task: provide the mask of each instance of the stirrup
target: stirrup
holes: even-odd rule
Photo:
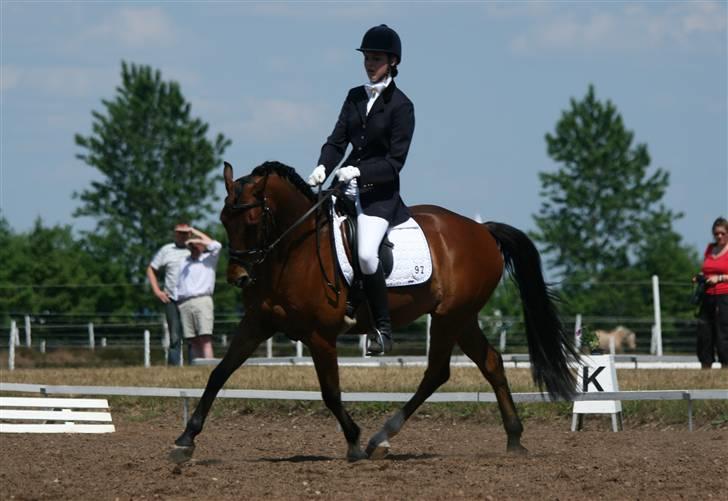
[[[381,356],[391,351],[392,350],[393,342],[391,336],[381,333],[376,327],[373,332],[368,333],[367,338],[367,356]]]

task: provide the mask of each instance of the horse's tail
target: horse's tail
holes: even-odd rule
[[[579,356],[574,346],[574,337],[565,331],[558,317],[555,304],[556,296],[545,283],[542,272],[540,255],[532,241],[521,231],[504,223],[488,222],[483,225],[489,230],[498,243],[504,258],[505,266],[518,288],[522,302],[533,380],[541,389],[545,386],[550,395],[570,399],[575,393],[575,376],[569,365],[578,360]]]

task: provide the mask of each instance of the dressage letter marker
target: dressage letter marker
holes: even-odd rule
[[[582,356],[582,363],[577,372],[581,381],[577,386],[582,393],[597,392],[619,392],[613,355]],[[613,400],[600,400],[596,401],[580,400],[574,402],[571,431],[582,429],[584,414],[610,414],[612,418],[612,427],[615,432],[622,428],[622,414],[621,401]]]
[[[588,387],[589,383],[593,383],[598,392],[602,392],[604,391],[603,387],[598,383],[597,376],[606,368],[603,366],[598,366],[591,376],[589,376],[589,367],[583,365],[582,369],[582,373],[583,383],[582,392],[588,392]]]

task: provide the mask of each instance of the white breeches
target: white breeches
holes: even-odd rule
[[[378,255],[379,247],[389,227],[389,223],[386,219],[375,216],[371,216],[364,214],[361,206],[358,186],[355,178],[348,184],[345,194],[348,197],[354,199],[357,213],[357,249],[360,268],[364,274],[370,275],[375,273],[379,264],[379,257]]]

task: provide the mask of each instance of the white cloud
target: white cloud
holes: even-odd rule
[[[104,19],[100,24],[89,29],[81,34],[81,40],[84,42],[102,39],[106,40],[110,39],[130,48],[148,48],[152,46],[166,47],[172,45],[176,38],[173,24],[165,12],[160,7],[139,7],[133,8],[129,7],[117,10],[110,16]]]
[[[0,92],[4,92],[12,89],[18,86],[20,81],[22,77],[22,70],[16,67],[7,65],[3,65],[0,69]]]
[[[322,125],[319,118],[326,115],[323,110],[312,104],[278,99],[263,99],[249,102],[246,107],[247,111],[245,119],[225,128],[235,130],[234,136],[251,140],[270,142],[278,140],[285,141],[289,136],[302,134],[312,130],[318,130]]]
[[[607,3],[576,9],[571,6],[558,9],[543,9],[528,3],[518,9],[499,8],[494,15],[528,18],[531,26],[511,40],[511,50],[522,53],[539,51],[545,49],[588,51],[597,50],[641,50],[671,44],[687,48],[700,36],[725,33],[728,15],[724,4],[716,2],[688,2],[679,4],[649,5],[631,4],[615,8]]]
[[[119,70],[107,68],[92,68],[72,66],[28,67],[2,66],[2,91],[32,91],[45,95],[63,98],[81,97],[111,92]]]
[[[258,15],[274,17],[289,17],[298,19],[302,17],[317,18],[324,16],[329,18],[366,20],[366,19],[390,17],[396,12],[401,10],[396,3],[377,2],[363,3],[332,2],[309,4],[312,8],[300,8],[305,4],[270,2],[262,4],[243,5],[244,12]]]

